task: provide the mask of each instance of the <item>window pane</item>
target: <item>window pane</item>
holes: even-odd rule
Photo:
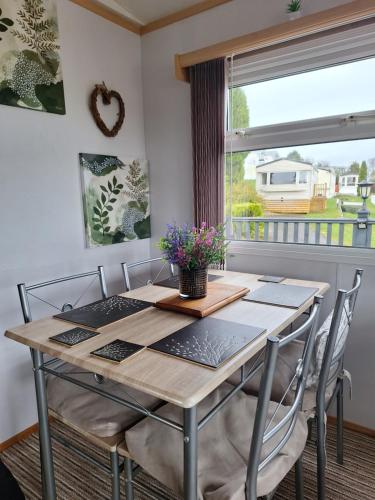
[[[373,89],[373,85],[375,70],[375,58],[363,60],[276,79],[241,87],[234,90],[233,99],[233,128],[239,128],[254,127],[343,114],[351,114],[375,109],[375,93]],[[244,97],[247,102],[244,106]]]
[[[321,218],[340,218],[344,217],[355,218],[361,201],[357,191],[358,182],[367,178],[375,181],[375,139],[320,144],[246,152],[234,153],[231,162],[229,153],[226,157],[226,214],[235,217],[256,217],[269,216]],[[372,218],[375,218],[375,188],[367,203]],[[291,161],[296,170],[291,172]],[[315,203],[315,198],[319,198],[319,203]],[[269,174],[270,182],[266,182]],[[375,230],[372,235],[375,239]]]
[[[299,173],[299,184],[306,184],[308,181],[308,172],[306,171],[302,171],[300,172]]]
[[[275,173],[271,173],[270,176],[270,183],[271,185],[290,184],[295,184],[296,182],[296,172],[277,172]]]

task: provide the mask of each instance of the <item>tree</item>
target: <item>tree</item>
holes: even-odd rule
[[[232,128],[235,129],[248,128],[250,124],[250,115],[245,92],[240,88],[235,88],[230,90],[230,103],[232,111],[231,113],[232,117]],[[226,160],[226,183],[229,184],[231,177],[233,183],[239,183],[243,181],[245,173],[244,164],[245,160],[249,153],[247,152],[232,153],[232,159],[228,154]],[[232,176],[230,175],[232,170]]]
[[[239,129],[248,128],[250,125],[250,115],[245,92],[240,88],[235,88],[230,90],[230,104],[232,119],[232,129]]]
[[[350,165],[348,173],[354,174],[357,175],[359,174],[360,166],[358,162],[354,162]]]
[[[294,150],[288,154],[286,158],[289,160],[296,161],[304,161],[303,158],[297,150]]]
[[[359,171],[359,182],[367,180],[368,174],[368,169],[366,161],[362,161]]]

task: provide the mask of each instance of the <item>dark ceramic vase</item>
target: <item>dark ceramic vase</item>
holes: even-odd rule
[[[207,290],[208,272],[207,268],[203,268],[190,270],[179,268],[179,287],[180,297],[184,299],[196,299],[205,297],[207,294]]]

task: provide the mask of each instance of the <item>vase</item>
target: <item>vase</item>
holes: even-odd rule
[[[302,16],[302,12],[301,10],[297,10],[299,11],[288,12],[288,17],[290,21],[296,20]]]
[[[207,290],[208,272],[207,268],[202,268],[190,270],[179,268],[179,287],[180,297],[183,299],[196,299],[205,297],[207,294]]]

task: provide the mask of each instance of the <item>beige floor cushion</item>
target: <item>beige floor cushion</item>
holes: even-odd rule
[[[49,375],[47,381],[48,406],[65,419],[82,429],[99,437],[109,437],[123,431],[141,419],[142,415],[108,399],[59,378]],[[82,374],[74,374],[74,377],[112,393],[133,403],[137,402],[148,409],[155,409],[161,401],[140,392],[117,383],[106,380],[98,386],[95,381],[92,373],[86,372]],[[68,364],[63,368],[67,373],[82,371]]]
[[[240,391],[233,398],[199,433],[198,438],[199,459],[198,466],[199,498],[222,500],[245,500],[245,492],[244,488],[253,427],[256,410],[257,399]],[[181,433],[147,417],[125,433],[127,445],[134,460],[151,475],[178,494],[183,495],[183,437]],[[275,489],[302,453],[307,439],[307,427],[305,417],[300,412],[293,432],[287,443],[278,455],[260,472],[257,487],[258,496],[266,495]],[[198,419],[200,419],[224,397],[233,388],[230,384],[225,383],[198,406]],[[183,418],[181,409],[169,404],[158,410],[158,414],[181,423]],[[274,420],[274,425],[285,415],[286,409],[282,407]],[[267,443],[267,447],[263,451],[263,455],[273,448],[273,443]],[[276,404],[270,403],[269,417],[273,414]],[[285,430],[275,437],[278,439],[284,435]]]

